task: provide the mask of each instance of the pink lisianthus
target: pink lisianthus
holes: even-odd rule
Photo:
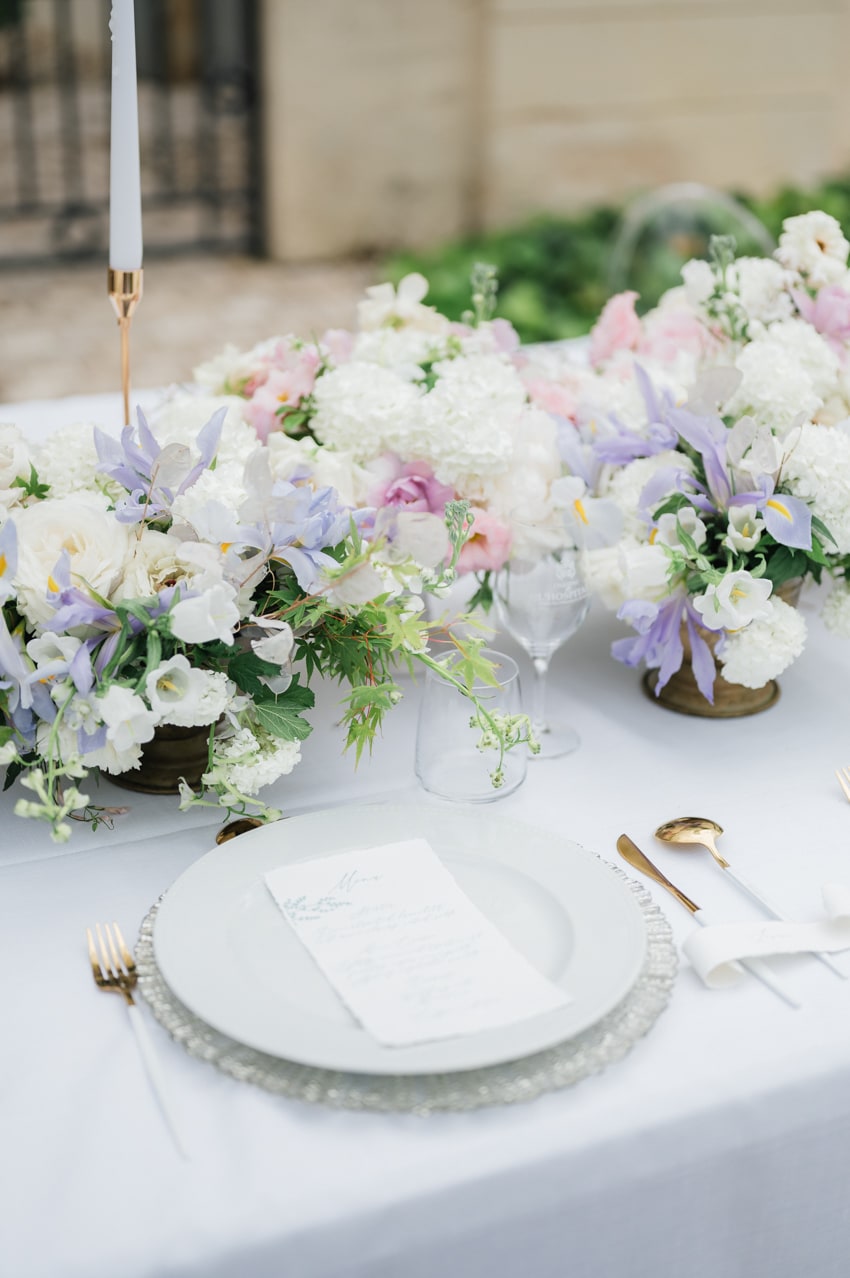
[[[375,476],[375,484],[368,496],[368,504],[380,507],[390,506],[403,508],[407,510],[428,512],[442,516],[447,502],[455,498],[454,489],[437,480],[429,464],[421,461],[404,463],[395,454],[383,454],[370,468]]]
[[[474,517],[471,535],[460,552],[457,569],[460,574],[482,571],[499,571],[510,557],[512,538],[511,530],[495,517],[487,512],[473,507],[470,512]]]
[[[271,368],[265,381],[257,389],[245,409],[245,417],[254,427],[261,441],[266,442],[269,434],[280,428],[279,410],[283,407],[297,409],[303,398],[312,393],[321,357],[314,347],[305,347],[300,350],[282,353],[285,366]]]
[[[635,304],[638,294],[633,291],[627,291],[610,297],[590,335],[590,359],[592,364],[596,366],[606,361],[618,351],[636,349],[642,335],[641,321],[635,310]]]
[[[520,344],[519,337],[515,328],[509,321],[503,318],[496,318],[491,321],[490,328],[494,338],[497,350],[507,354],[513,354],[518,351]]]
[[[801,292],[795,292],[793,296],[799,312],[827,341],[836,353],[843,357],[847,355],[846,345],[850,337],[850,294],[839,284],[829,284],[819,290],[815,298]]]

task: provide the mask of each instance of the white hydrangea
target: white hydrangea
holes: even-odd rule
[[[220,408],[227,407],[227,412],[223,423],[216,457],[218,463],[240,459],[257,444],[256,431],[243,417],[245,401],[236,397],[199,395],[179,390],[162,404],[148,419],[154,434],[162,447],[175,443],[184,444],[192,448],[194,457],[198,456],[196,442],[198,434]]]
[[[113,500],[126,494],[122,486],[108,479],[97,471],[99,462],[95,445],[93,426],[78,423],[56,430],[35,453],[34,462],[40,481],[50,485],[50,497],[63,497],[81,492],[106,492]]]
[[[210,501],[219,502],[231,511],[236,511],[249,495],[245,479],[245,455],[241,460],[233,460],[217,463],[215,469],[205,469],[194,483],[182,494],[176,497],[172,505],[173,520],[196,526],[198,518]]]
[[[850,434],[841,428],[806,423],[791,434],[786,441],[786,458],[784,464],[784,477],[791,493],[813,505],[814,512],[824,523],[835,540],[838,554],[850,554]]]
[[[765,336],[766,340],[781,350],[789,364],[795,362],[800,365],[810,378],[814,392],[824,400],[835,391],[840,368],[838,356],[810,323],[798,318],[791,318],[771,324]]]
[[[445,339],[437,334],[415,328],[381,328],[364,331],[358,334],[354,343],[352,358],[367,363],[373,363],[392,370],[408,381],[420,381],[423,376],[421,364],[427,361],[442,358],[445,354]]]
[[[259,736],[246,727],[242,727],[231,737],[215,742],[213,767],[204,777],[204,783],[211,787],[222,784],[241,795],[252,796],[281,777],[290,773],[300,760],[300,744],[296,741],[286,741],[264,734]]]
[[[787,289],[788,275],[784,268],[777,262],[767,258],[739,258],[734,265],[738,296],[749,319],[765,325],[791,318],[794,310],[792,299]]]
[[[765,619],[755,620],[740,630],[726,634],[715,652],[721,664],[723,677],[729,682],[755,689],[760,688],[783,672],[803,652],[806,636],[806,624],[801,612],[774,595],[768,602],[770,613]]]
[[[736,358],[735,365],[742,374],[742,380],[738,389],[726,403],[723,412],[734,417],[740,417],[748,413],[758,422],[768,426],[781,438],[802,414],[811,418],[821,406],[822,400],[815,390],[811,378],[800,362],[790,357],[780,343],[764,338],[752,342],[743,349]]]
[[[311,424],[317,438],[329,447],[350,453],[356,461],[365,461],[394,447],[394,441],[406,431],[408,423],[416,419],[421,393],[414,385],[379,365],[351,362],[328,372],[318,379],[314,392],[316,411]]]
[[[845,274],[850,247],[836,219],[822,211],[818,210],[785,220],[775,256],[783,266],[804,276],[809,284],[816,288],[828,284],[841,282]]]
[[[438,479],[456,487],[470,476],[481,478],[506,472],[514,454],[515,432],[522,427],[518,421],[528,410],[524,385],[510,361],[496,355],[474,355],[441,362],[435,366],[440,379],[431,391],[419,399],[416,413],[398,422],[388,441],[391,448],[404,458],[426,460],[431,464]]]
[[[625,532],[635,537],[646,537],[647,525],[638,512],[639,499],[646,484],[657,471],[669,467],[690,472],[693,468],[690,460],[682,454],[671,450],[667,450],[652,456],[637,459],[620,468],[615,469],[606,482],[600,485],[600,495],[610,497],[623,512]],[[658,498],[659,505],[666,494],[660,494]],[[676,490],[671,486],[670,493]]]
[[[840,637],[850,639],[850,582],[842,581],[835,584],[823,605],[822,616],[825,626],[831,631]]]

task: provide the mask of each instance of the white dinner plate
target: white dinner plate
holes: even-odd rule
[[[517,1059],[564,1041],[595,1023],[618,1004],[638,978],[647,951],[644,916],[627,883],[591,854],[565,838],[475,808],[378,804],[334,808],[265,826],[211,850],[183,874],[167,892],[157,914],[153,938],[157,967],[174,994],[197,1016],[228,1037],[268,1054],[314,1067],[371,1074],[421,1074],[481,1068]],[[299,941],[266,887],[264,873],[282,864],[419,836],[425,837],[472,901],[538,970],[573,996],[567,1007],[498,1029],[402,1048],[380,1045],[357,1023]]]

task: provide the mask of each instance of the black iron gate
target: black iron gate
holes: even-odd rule
[[[256,0],[136,0],[136,25],[145,253],[261,251],[260,223],[256,33]],[[108,24],[111,0],[0,0],[0,268],[107,256],[108,243],[108,191],[111,48]]]

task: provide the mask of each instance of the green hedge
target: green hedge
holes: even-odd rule
[[[622,223],[622,209],[606,206],[570,217],[539,216],[516,228],[462,239],[426,253],[401,253],[386,262],[384,277],[397,281],[410,271],[419,271],[431,281],[428,301],[450,317],[458,320],[469,305],[469,277],[475,262],[485,261],[498,267],[500,285],[498,313],[512,321],[524,342],[577,336],[589,329],[615,284],[638,290],[644,309],[653,304],[663,291],[678,282],[680,266],[689,258],[706,254],[709,234],[736,231],[723,209],[679,205],[655,218],[638,240],[628,272],[615,282],[611,278],[611,251]],[[820,207],[850,230],[850,178],[832,179],[812,191],[786,188],[766,200],[736,194],[734,198],[751,210],[776,240],[784,218]],[[760,252],[758,245],[738,233],[739,252]]]

